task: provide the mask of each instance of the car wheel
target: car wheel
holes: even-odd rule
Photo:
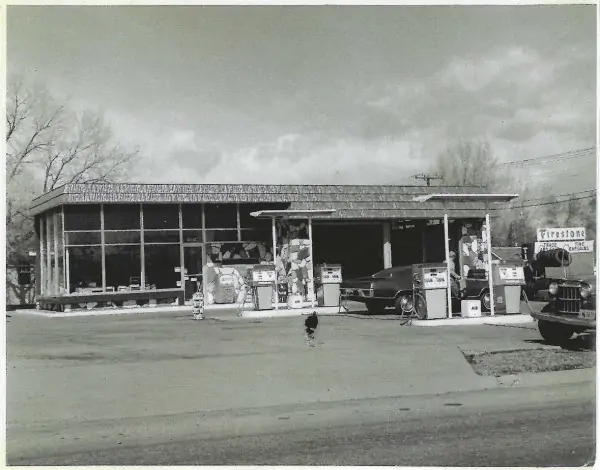
[[[403,294],[405,295],[400,295],[396,298],[394,302],[394,306],[396,314],[405,316],[411,314],[413,310],[413,300],[412,295],[408,294]]]
[[[490,294],[489,292],[485,292],[480,295],[481,308],[483,312],[484,311],[489,312],[491,309],[491,299]]]
[[[546,342],[553,345],[561,345],[568,341],[573,336],[574,332],[573,328],[563,324],[542,320],[538,320],[538,326],[539,332]]]
[[[385,309],[385,304],[381,302],[375,301],[368,301],[370,302],[366,302],[367,311],[371,314],[375,315],[384,313]]]

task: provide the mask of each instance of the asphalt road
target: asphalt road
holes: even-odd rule
[[[166,423],[139,422],[145,433],[122,432],[119,442],[101,443],[84,437],[69,447],[39,456],[31,449],[24,455],[8,458],[9,465],[384,465],[407,466],[579,466],[593,464],[595,448],[595,402],[589,386],[576,384],[536,389],[502,389],[431,396],[361,400],[288,407],[266,408],[243,414],[219,414],[199,417],[189,414]],[[148,429],[172,427],[160,436],[149,437]],[[106,434],[110,433],[110,423],[103,425]],[[203,424],[192,424],[203,417]],[[71,429],[72,435],[78,435],[77,429]]]

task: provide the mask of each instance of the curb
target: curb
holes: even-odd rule
[[[51,318],[65,318],[74,317],[97,316],[143,314],[150,313],[173,313],[191,311],[191,307],[183,306],[174,306],[166,308],[152,307],[108,310],[86,311],[78,311],[66,313],[64,312],[55,312],[44,310],[37,310],[33,309],[23,310],[18,309],[11,312],[10,315],[27,315]]]
[[[503,376],[495,378],[499,388],[507,388],[520,387],[524,388],[557,385],[577,384],[576,383],[595,385],[597,379],[596,374],[596,368],[585,368],[583,369],[576,369],[560,371],[538,372],[539,373],[531,372]]]
[[[512,315],[500,315],[492,317],[491,316],[472,318],[455,318],[447,319],[425,320],[412,320],[412,325],[421,327],[442,326],[455,326],[478,325],[494,325],[530,323],[536,320],[528,314],[516,314]]]

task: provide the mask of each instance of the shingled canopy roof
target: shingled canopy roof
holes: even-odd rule
[[[288,203],[287,209],[298,211],[312,211],[322,209],[335,209],[331,214],[322,213],[314,217],[321,219],[407,219],[440,218],[447,214],[452,218],[483,218],[488,209],[499,201],[509,201],[518,195],[490,195],[483,188],[475,187],[368,185],[275,185],[253,184],[67,184],[33,200],[30,212],[34,215],[65,204],[174,203]],[[418,196],[443,194],[445,198],[420,201]],[[472,196],[452,199],[451,194]]]

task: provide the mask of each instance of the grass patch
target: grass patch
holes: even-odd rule
[[[503,376],[529,372],[535,373],[590,368],[595,367],[596,363],[595,351],[576,351],[561,349],[529,349],[516,351],[476,353],[464,353],[465,357],[478,375],[499,377]]]

